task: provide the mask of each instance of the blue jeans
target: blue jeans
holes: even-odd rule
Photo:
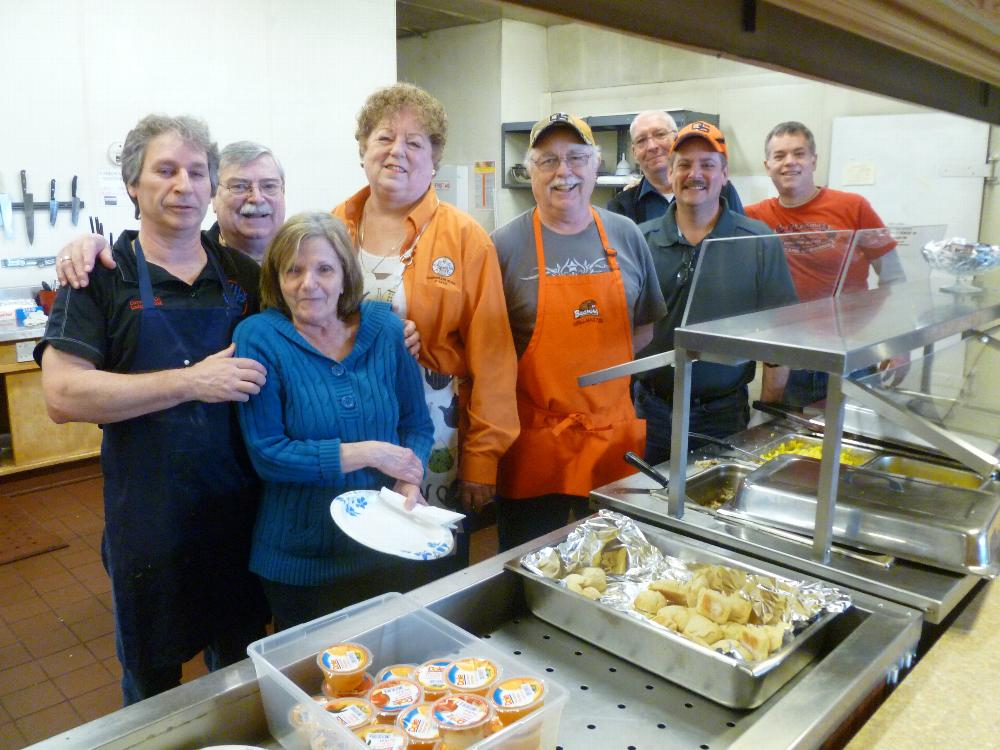
[[[750,415],[747,386],[743,386],[731,394],[712,400],[695,400],[690,408],[689,431],[696,432],[719,438],[726,438],[746,428]],[[645,460],[654,466],[669,460],[672,418],[672,404],[660,398],[639,381],[634,381],[633,386],[633,395],[637,416],[647,421]],[[694,439],[689,439],[689,452],[705,444]]]
[[[783,396],[784,404],[799,408],[806,406],[826,398],[829,376],[827,372],[806,370],[792,370],[787,381]],[[849,378],[854,379],[862,378],[875,372],[875,366],[860,369],[850,373]]]
[[[571,511],[575,521],[590,515],[588,498],[563,494],[550,494],[531,498],[515,499],[497,497],[496,504],[499,551],[504,552],[549,532],[560,528],[569,523]]]

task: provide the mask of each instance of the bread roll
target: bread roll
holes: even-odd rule
[[[583,579],[582,585],[584,588],[589,587],[595,588],[598,592],[604,592],[607,587],[607,580],[605,570],[599,567],[585,567],[579,572]]]
[[[718,624],[696,612],[692,612],[686,624],[682,630],[683,634],[693,639],[699,639],[704,642],[710,644],[722,638],[722,632]]]
[[[657,591],[662,594],[670,603],[679,605],[686,606],[689,587],[687,582],[668,579],[662,579],[651,582],[648,586],[649,590]]]
[[[703,588],[699,590],[696,601],[695,611],[699,614],[709,619],[718,624],[726,623],[729,619],[730,611],[730,605],[727,597],[717,591],[707,588]]]
[[[638,610],[650,615],[654,615],[667,604],[665,597],[657,591],[643,590],[637,595],[634,601],[634,607]]]

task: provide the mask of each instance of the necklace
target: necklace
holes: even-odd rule
[[[391,258],[395,259],[399,257],[398,255],[384,255],[380,256],[370,252],[360,247],[359,260],[364,271],[375,278],[378,281],[383,281],[391,276],[392,272],[388,271],[380,272],[378,270],[387,259]],[[366,262],[366,256],[374,256],[379,259],[369,267]]]
[[[388,253],[374,253],[370,250],[366,251],[371,255],[377,255],[381,256],[376,264],[370,268],[365,267],[364,262],[360,265],[373,276],[380,281],[389,278],[390,274],[386,273],[375,273],[378,269],[387,258],[399,257],[399,249],[406,237],[405,230],[403,236],[390,248]],[[365,244],[365,228],[368,224],[368,202],[365,200],[365,206],[361,210],[361,221],[358,225],[358,247],[364,248]]]
[[[370,269],[366,267],[362,260],[362,267],[370,273],[378,280],[384,280],[393,274],[387,272],[375,273],[385,259],[391,257],[398,257],[404,267],[411,265],[413,261],[413,253],[420,239],[435,217],[441,201],[437,200],[431,215],[417,233],[405,252],[399,252],[406,235],[390,249],[390,253],[381,256],[379,261]],[[364,241],[364,231],[367,218],[367,202],[362,210],[362,217],[358,227],[358,247],[363,249]],[[373,255],[372,251],[366,251]]]

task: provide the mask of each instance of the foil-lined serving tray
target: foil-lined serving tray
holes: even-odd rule
[[[993,577],[1000,573],[1000,496],[990,492],[962,488],[841,465],[833,524],[833,539],[841,543],[953,571]],[[734,498],[721,507],[720,513],[745,518],[782,529],[813,535],[820,461],[783,454],[748,475]]]
[[[719,703],[735,708],[750,709],[761,705],[813,659],[826,646],[827,624],[850,606],[850,597],[824,583],[804,581],[791,571],[781,576],[741,559],[737,560],[700,542],[642,524],[613,511],[603,510],[579,526],[559,545],[537,549],[505,567],[524,578],[524,589],[528,607],[536,616],[645,669]],[[666,628],[634,609],[634,596],[653,580],[687,580],[705,565],[727,566],[764,580],[762,601],[792,590],[803,607],[784,611],[788,629],[781,646],[766,658],[754,661],[733,652],[719,652]],[[603,552],[624,550],[624,572],[607,574],[607,589],[596,602],[567,588],[562,579],[601,560]]]

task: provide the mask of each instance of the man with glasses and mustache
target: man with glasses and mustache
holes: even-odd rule
[[[263,145],[249,141],[237,141],[226,146],[220,153],[218,188],[211,201],[218,220],[207,233],[208,239],[220,245],[240,251],[260,264],[266,247],[285,219],[285,180],[283,168],[271,150]],[[102,235],[85,235],[74,240],[57,255],[70,260],[56,264],[59,285],[69,284],[75,288],[85,287],[96,258],[108,269],[116,267],[110,246]]]
[[[582,389],[576,383],[578,375],[627,361],[651,339],[652,325],[666,312],[648,248],[634,223],[590,204],[601,156],[589,126],[582,119],[559,112],[537,122],[530,133],[527,163],[536,206],[492,233],[502,272],[506,303],[518,359],[517,399],[521,433],[499,464],[497,513],[500,548],[506,550],[566,524],[570,511],[578,518],[588,513],[588,491],[632,472],[623,459],[625,451],[642,451],[645,435],[644,423],[636,417],[625,378]]]
[[[223,245],[239,250],[260,263],[266,247],[284,221],[285,215],[284,170],[270,149],[262,145],[248,141],[239,141],[226,146],[220,154],[219,187],[212,201],[218,222],[209,230],[209,237]]]
[[[675,198],[660,220],[648,222],[641,227],[651,250],[662,293],[667,302],[668,314],[654,326],[653,341],[637,355],[643,357],[672,350],[674,329],[682,322],[696,264],[704,241],[770,235],[768,227],[731,210],[721,192],[728,179],[727,150],[724,134],[713,124],[697,121],[682,128],[670,149],[670,179]],[[694,322],[780,306],[798,301],[781,245],[774,237],[752,243],[718,243],[705,254],[689,314]],[[754,377],[755,362],[736,367],[701,361],[693,363],[689,430],[723,439],[745,428],[749,420],[748,385]],[[633,386],[637,413],[647,420],[646,460],[656,465],[669,459],[673,392],[673,367],[663,367],[636,376]],[[765,368],[765,388],[772,378],[781,377],[785,368]],[[691,448],[701,443],[691,438]]]
[[[638,224],[661,217],[674,197],[669,177],[669,158],[670,148],[678,133],[677,123],[668,113],[658,110],[640,112],[633,120],[630,126],[631,147],[634,158],[643,175],[639,181],[614,196],[607,204],[607,209],[628,217]],[[743,207],[735,188],[728,181],[721,191],[731,211],[743,214]]]

